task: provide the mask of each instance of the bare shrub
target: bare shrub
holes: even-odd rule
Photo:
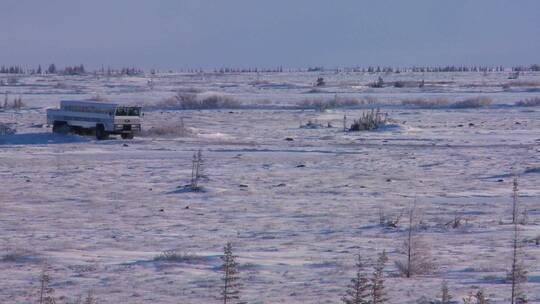
[[[92,96],[87,100],[92,101],[107,101],[108,99],[104,97],[99,94],[96,94]]]
[[[403,251],[405,255],[406,259],[396,261],[395,264],[399,272],[405,277],[409,278],[415,275],[421,275],[435,273],[436,267],[432,260],[429,249],[429,246],[423,242],[416,232],[418,225],[418,217],[415,211],[415,206],[412,206],[409,211],[409,217],[407,233],[407,237],[403,245]]]
[[[250,82],[247,84],[254,86],[267,85],[271,84],[271,82],[266,80],[254,80]]]
[[[443,281],[441,285],[441,290],[440,301],[438,301],[438,303],[443,304],[450,304],[453,297],[450,293],[449,290],[447,281]]]
[[[331,99],[306,99],[300,102],[298,106],[299,109],[311,109],[316,110],[322,112],[328,109],[340,108],[351,107],[357,106],[363,104],[362,100],[354,98],[343,98],[337,96]]]
[[[44,263],[40,278],[39,304],[55,304],[56,302],[55,298],[54,297],[54,289],[49,286],[51,282],[50,269],[48,263]]]
[[[404,211],[403,211],[399,214],[394,216],[390,216],[384,213],[383,209],[381,207],[379,210],[379,223],[382,227],[395,229],[396,228],[397,228],[400,221],[403,215]]]
[[[187,93],[179,91],[175,96],[174,96],[164,101],[164,105],[166,105],[173,108],[186,109],[194,109],[198,107],[197,95],[192,93]]]
[[[488,304],[491,302],[490,301],[486,296],[484,291],[480,289],[476,293],[472,292],[470,292],[467,296],[463,298],[463,304]]]
[[[413,106],[423,108],[433,108],[444,107],[450,105],[450,101],[448,99],[444,98],[425,99],[423,98],[418,98],[414,99],[410,99],[404,100],[402,101],[402,105],[409,106]]]
[[[422,82],[414,81],[395,81],[393,85],[397,88],[406,88],[421,87],[423,86]]]
[[[327,109],[326,102],[325,100],[321,99],[305,99],[298,104],[298,108],[303,109],[313,109],[321,112]]]
[[[382,88],[384,85],[384,81],[382,77],[378,77],[377,81],[372,83],[368,84],[369,87],[376,88]]]
[[[178,94],[179,93],[186,93],[197,94],[203,92],[199,89],[194,87],[185,87],[177,89]]]
[[[319,129],[324,127],[324,125],[318,121],[316,120],[308,120],[308,122],[306,124],[300,125],[300,128],[307,129]]]
[[[146,137],[151,137],[155,136],[160,137],[189,137],[194,135],[193,131],[189,128],[186,127],[184,123],[182,117],[179,123],[168,123],[164,122],[158,125],[154,125],[148,129],[144,129],[141,133],[141,136]]]
[[[20,97],[14,99],[13,104],[13,108],[16,109],[20,109],[26,106],[26,105],[23,101],[21,96],[18,96]]]
[[[11,104],[9,102],[9,98],[7,93],[4,94],[4,99],[3,106],[0,106],[4,109],[14,109],[19,110],[24,107],[27,105],[23,102],[23,101],[21,96],[17,97],[14,98]]]
[[[514,104],[517,106],[531,107],[540,106],[540,97],[534,97],[532,98],[531,98],[519,101]]]
[[[5,253],[0,258],[0,262],[8,262],[17,263],[31,261],[38,261],[40,260],[34,253],[30,251],[25,249],[15,248],[8,248]]]
[[[532,81],[514,81],[510,82],[503,84],[503,88],[504,86],[509,87],[538,87],[540,86],[540,82]]]
[[[512,198],[512,222],[513,224],[517,224],[518,220],[519,200],[519,187],[517,175],[515,175],[513,179]]]
[[[10,85],[14,85],[18,83],[19,81],[20,80],[16,77],[8,77],[6,81],[6,83]]]
[[[471,218],[456,214],[452,219],[444,223],[444,227],[448,229],[464,229],[468,227],[470,227],[470,221],[472,220]]]
[[[464,100],[452,102],[445,98],[438,98],[428,99],[420,98],[403,100],[401,105],[408,106],[412,106],[422,108],[455,108],[459,109],[470,108],[478,108],[490,105],[492,103],[492,99],[488,97],[473,97]]]
[[[84,301],[84,304],[97,304],[98,302],[96,298],[94,296],[92,291],[88,291],[87,295]]]
[[[148,108],[168,109],[189,110],[218,109],[233,109],[242,107],[241,103],[232,97],[221,95],[212,95],[205,97],[199,98],[197,94],[179,91],[173,96],[155,104],[154,106],[149,106]]]
[[[153,261],[160,262],[164,262],[187,263],[195,263],[200,262],[204,260],[204,257],[191,253],[185,253],[179,252],[176,250],[165,250],[155,257],[154,257]]]
[[[15,134],[16,133],[16,129],[15,125],[12,124],[0,123],[0,136],[11,135]]]
[[[59,89],[68,89],[69,87],[68,85],[62,82],[57,82],[54,86],[54,88]]]
[[[368,96],[363,99],[362,103],[370,105],[377,104],[379,101],[376,97],[372,96]]]
[[[307,94],[315,94],[322,93],[325,91],[317,88],[313,88],[305,92]]]
[[[225,108],[230,109],[240,108],[241,106],[240,102],[229,96],[217,95],[213,95],[208,97],[204,98],[200,101],[200,108],[203,109],[221,109]]]
[[[201,190],[201,185],[200,187],[199,182],[203,176],[203,168],[204,162],[202,156],[202,150],[199,149],[198,152],[194,153],[192,163],[192,171],[191,178],[190,187],[192,191],[197,191]]]
[[[353,120],[353,124],[350,126],[349,131],[365,131],[374,130],[379,128],[383,126],[387,123],[387,115],[380,112],[379,109],[372,109],[371,111],[363,112],[361,117],[357,120]]]

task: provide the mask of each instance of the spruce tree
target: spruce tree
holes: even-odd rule
[[[371,288],[371,292],[372,300],[370,304],[381,304],[387,302],[386,294],[384,288],[384,269],[388,259],[385,249],[379,256],[374,269],[372,280]]]
[[[509,281],[511,285],[511,304],[523,303],[524,300],[526,304],[526,295],[525,295],[521,285],[528,280],[527,274],[527,270],[526,270],[522,260],[522,246],[519,239],[519,235],[518,224],[514,223],[513,227],[514,229],[514,233],[512,243],[512,256],[511,267],[507,275],[507,281]]]
[[[485,295],[483,290],[479,290],[476,295],[476,300],[477,304],[489,304],[490,302],[488,298]]]
[[[42,270],[40,278],[40,285],[39,304],[55,304],[56,302],[55,298],[54,297],[54,289],[49,286],[50,284],[51,278],[49,274],[49,264],[45,263]]]
[[[512,244],[512,257],[510,270],[508,271],[507,280],[511,285],[511,304],[514,304],[526,302],[526,296],[521,288],[521,284],[527,281],[527,272],[522,260],[522,246],[519,237],[518,219],[517,216],[519,208],[519,200],[518,202],[519,194],[518,181],[516,176],[514,176],[513,183],[512,208],[513,237]]]
[[[50,64],[47,70],[48,74],[56,74],[57,71],[56,68],[55,64]]]
[[[232,245],[229,241],[224,248],[224,256],[222,257],[223,263],[222,267],[223,271],[223,286],[221,292],[221,299],[223,300],[223,304],[232,303],[237,303],[239,299],[241,284],[240,286],[239,277],[238,264],[236,261],[237,256],[234,255],[232,251]]]
[[[84,304],[97,304],[97,300],[96,299],[93,295],[93,292],[91,291],[90,290],[87,294],[87,295],[84,301]]]
[[[346,292],[346,294],[342,299],[343,304],[369,304],[370,294],[370,287],[369,280],[365,274],[364,264],[359,254],[357,258],[356,269],[356,275],[351,281]]]
[[[443,281],[441,287],[441,304],[450,304],[451,299],[453,298],[451,294],[450,295],[447,281]]]

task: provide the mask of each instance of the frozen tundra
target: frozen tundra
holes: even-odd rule
[[[94,134],[98,140],[107,139],[110,134],[119,134],[124,139],[132,139],[136,133],[141,132],[141,124],[142,118],[141,107],[123,106],[117,104],[87,101],[69,101],[65,100],[60,102],[60,109],[47,109],[47,123],[53,127],[53,133],[66,134],[70,132],[85,135]]]

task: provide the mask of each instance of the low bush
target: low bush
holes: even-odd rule
[[[363,112],[361,117],[358,119],[353,121],[353,124],[350,126],[349,131],[365,131],[374,130],[379,128],[383,126],[387,123],[387,115],[380,112],[379,109],[372,109],[371,111]]]
[[[6,83],[10,85],[14,85],[18,83],[19,81],[20,80],[16,77],[8,77]]]
[[[204,261],[204,257],[195,254],[189,253],[182,253],[175,250],[165,250],[155,257],[154,257],[153,261],[159,262],[163,262],[186,263],[195,263],[199,262]]]
[[[402,105],[409,106],[413,106],[423,108],[433,108],[449,106],[450,102],[448,99],[444,98],[425,99],[423,98],[417,98],[415,99],[410,99],[404,100],[402,101]]]
[[[538,87],[540,86],[540,82],[532,81],[511,81],[513,82],[508,82],[503,84],[502,86],[503,88],[518,87]]]
[[[39,261],[39,258],[29,251],[24,249],[16,249],[10,248],[1,256],[0,257],[0,262],[11,262],[15,263],[31,261]]]
[[[412,106],[422,108],[429,108],[427,109],[436,108],[454,108],[458,109],[473,108],[478,108],[490,105],[492,103],[492,99],[488,97],[473,97],[458,101],[452,102],[445,98],[440,98],[426,99],[422,98],[402,100],[402,105],[408,106]]]
[[[193,131],[189,128],[185,127],[182,118],[179,123],[161,123],[163,124],[153,126],[147,129],[145,129],[141,132],[141,136],[146,137],[189,137],[194,135]]]
[[[197,94],[203,92],[199,89],[194,87],[185,87],[177,89],[177,92],[182,93],[186,93]]]
[[[0,136],[7,135],[12,135],[16,133],[16,129],[14,125],[12,124],[0,123]]]
[[[158,103],[146,108],[163,109],[192,110],[215,109],[234,109],[242,107],[241,103],[232,97],[220,95],[212,95],[200,98],[197,94],[179,91],[177,94]]]
[[[364,101],[359,99],[353,98],[336,98],[330,99],[306,99],[300,102],[300,103],[297,107],[300,109],[311,109],[319,111],[324,111],[328,109],[352,107],[360,105],[364,103]]]
[[[453,108],[478,108],[486,106],[488,106],[492,103],[492,99],[488,97],[472,97],[474,98],[469,98],[464,100],[453,103],[450,107]]]
[[[514,104],[517,106],[522,106],[529,107],[536,106],[540,106],[540,97],[535,97],[531,98],[519,101]]]
[[[413,81],[395,81],[393,85],[396,88],[411,88],[422,87],[424,86],[423,82]]]
[[[376,82],[370,83],[368,85],[369,87],[374,88],[380,88],[384,87],[384,79],[383,81],[382,77],[379,77]]]
[[[221,108],[234,109],[239,108],[241,107],[241,103],[233,98],[228,96],[216,95],[212,95],[201,99],[199,104],[201,109],[223,109]]]
[[[324,126],[324,125],[316,120],[308,120],[308,122],[306,124],[302,125],[300,125],[300,128],[307,129],[316,129],[323,128]]]
[[[87,99],[90,101],[108,101],[108,99],[99,94],[96,94],[94,95]]]

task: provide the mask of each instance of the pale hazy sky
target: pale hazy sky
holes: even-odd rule
[[[310,66],[423,65],[469,64],[509,65],[540,63],[540,0],[326,0],[51,0],[0,0],[0,64],[46,65],[53,62],[59,65],[83,63],[91,67],[132,65],[145,68],[226,67],[305,67]]]

